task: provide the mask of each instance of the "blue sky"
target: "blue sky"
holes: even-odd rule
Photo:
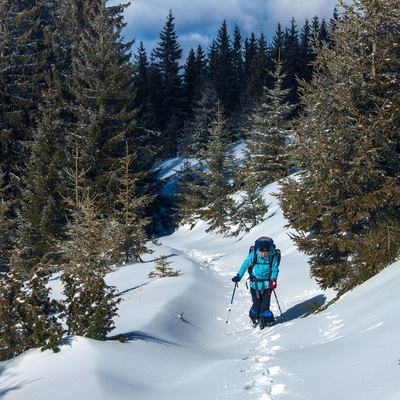
[[[243,37],[248,37],[253,31],[258,38],[262,31],[266,36],[267,42],[271,41],[278,22],[284,27],[289,26],[291,18],[295,17],[299,32],[307,17],[310,21],[316,14],[321,18],[329,19],[338,0],[167,0],[131,0],[131,5],[125,11],[125,20],[128,24],[124,32],[126,40],[135,39],[136,44],[143,42],[148,54],[156,47],[159,40],[159,34],[165,25],[170,9],[175,19],[175,30],[178,36],[179,43],[183,49],[185,55],[190,48],[196,48],[199,43],[206,50],[216,36],[222,22],[226,20],[231,35],[236,23],[239,27]],[[126,2],[119,0],[108,0],[109,6]]]

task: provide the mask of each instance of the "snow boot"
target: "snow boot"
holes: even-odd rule
[[[274,325],[275,323],[275,319],[273,314],[270,310],[266,310],[262,312],[260,322],[260,329],[264,329],[266,327],[270,327]]]
[[[253,307],[251,307],[249,312],[249,316],[251,320],[252,326],[254,327],[258,326],[260,322],[260,318],[258,314],[254,312]]]
[[[260,321],[258,320],[260,319],[252,318],[251,319],[251,324],[254,328],[258,326]]]

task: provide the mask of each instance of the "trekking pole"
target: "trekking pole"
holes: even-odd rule
[[[282,312],[277,296],[275,290],[273,290],[274,295],[279,309],[280,311],[281,317],[282,315],[283,317]]]
[[[231,311],[234,297],[236,289],[236,288],[238,285],[237,281],[236,283],[235,281],[232,297],[230,302],[230,306],[228,312],[228,316],[226,322],[224,333],[224,335],[226,335],[227,325],[228,325]]]

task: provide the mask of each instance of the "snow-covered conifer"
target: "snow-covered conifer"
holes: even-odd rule
[[[310,256],[311,275],[317,279],[322,288],[334,288],[343,293],[374,275],[396,259],[400,250],[400,192],[399,121],[400,115],[398,88],[399,47],[393,44],[398,43],[400,11],[396,0],[356,0],[349,4],[339,1],[343,10],[330,33],[332,44],[322,43],[316,50],[315,72],[311,84],[303,83],[302,101],[306,106],[298,125],[298,138],[294,151],[299,165],[303,170],[299,177],[283,183],[280,199],[286,217],[298,232],[294,237],[300,249]]]
[[[116,262],[120,262],[122,255],[124,262],[135,261],[139,261],[142,255],[153,252],[145,246],[148,238],[145,228],[150,224],[151,220],[143,214],[146,207],[154,198],[154,196],[146,195],[139,195],[136,188],[138,182],[143,174],[132,172],[132,162],[137,158],[137,154],[131,154],[129,150],[129,146],[126,142],[126,152],[125,157],[121,159],[120,166],[117,172],[117,183],[119,192],[117,196],[114,213],[112,215],[115,219],[115,224],[110,225],[109,235],[114,236],[117,242],[115,256]]]
[[[59,349],[60,341],[63,334],[63,328],[57,316],[61,306],[58,302],[50,298],[51,289],[47,286],[49,274],[45,266],[38,265],[30,277],[21,265],[19,256],[14,253],[9,268],[9,272],[0,273],[0,359],[5,360],[16,356],[31,348],[51,349],[56,353]]]
[[[117,314],[117,306],[120,300],[113,297],[115,288],[108,285],[105,281],[106,274],[111,271],[114,251],[119,245],[108,226],[113,223],[113,219],[105,218],[96,205],[96,195],[91,195],[89,189],[85,188],[85,171],[81,172],[77,169],[69,174],[74,183],[75,197],[66,199],[69,205],[71,216],[66,228],[66,240],[60,241],[60,252],[63,259],[61,280],[64,285],[64,298],[65,309],[63,313],[69,334],[75,334],[104,340],[106,336],[114,327],[113,319]],[[78,160],[78,153],[75,158]]]
[[[218,104],[215,120],[210,130],[211,140],[207,149],[203,152],[202,157],[206,168],[202,172],[202,178],[206,184],[201,188],[202,196],[203,206],[199,211],[200,218],[207,221],[210,225],[207,231],[215,231],[221,233],[229,233],[230,219],[235,210],[235,204],[232,195],[235,191],[236,185],[235,177],[236,177],[237,166],[234,154],[227,140],[221,108]]]
[[[285,77],[282,71],[282,62],[279,57],[276,61],[275,69],[271,74],[275,81],[274,87],[270,89],[265,88],[262,96],[251,117],[252,124],[246,140],[246,163],[248,163],[253,175],[252,179],[256,181],[259,186],[263,186],[287,175],[288,166],[290,162],[287,155],[287,147],[290,130],[289,120],[289,116],[294,108],[285,100],[289,91],[288,89],[282,89],[282,83]]]
[[[168,265],[172,264],[172,261],[167,261],[167,256],[163,255],[161,255],[159,259],[156,260],[156,266],[155,271],[152,271],[148,274],[149,278],[153,278],[158,277],[162,278],[167,277],[174,277],[179,276],[181,271],[179,270],[175,270]]]

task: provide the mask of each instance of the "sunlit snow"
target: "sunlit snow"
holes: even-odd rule
[[[15,359],[0,363],[0,399],[5,400],[155,400],[161,399],[190,400],[300,399],[309,400],[400,400],[400,324],[399,303],[400,262],[394,264],[364,284],[341,298],[338,302],[319,314],[311,314],[310,307],[327,302],[336,295],[331,291],[323,292],[310,277],[307,258],[296,249],[288,236],[285,221],[274,197],[270,194],[277,191],[277,184],[265,188],[265,196],[272,207],[264,222],[242,237],[230,238],[205,233],[206,223],[200,223],[191,231],[186,225],[170,236],[161,238],[159,245],[149,244],[155,253],[145,257],[145,262],[116,268],[108,277],[108,283],[116,286],[122,300],[113,335],[124,335],[129,343],[114,341],[101,342],[74,336],[66,337],[59,354],[49,351],[31,350]],[[276,293],[283,315],[279,310],[276,300],[272,295],[272,309],[277,318],[277,326],[260,331],[249,326],[250,295],[243,279],[230,305],[234,286],[230,278],[235,275],[254,240],[261,235],[272,236],[283,253]],[[167,256],[172,268],[181,270],[181,277],[149,279],[147,274],[155,268],[155,260],[162,255]],[[61,294],[60,280],[56,275],[51,282],[55,298]]]

